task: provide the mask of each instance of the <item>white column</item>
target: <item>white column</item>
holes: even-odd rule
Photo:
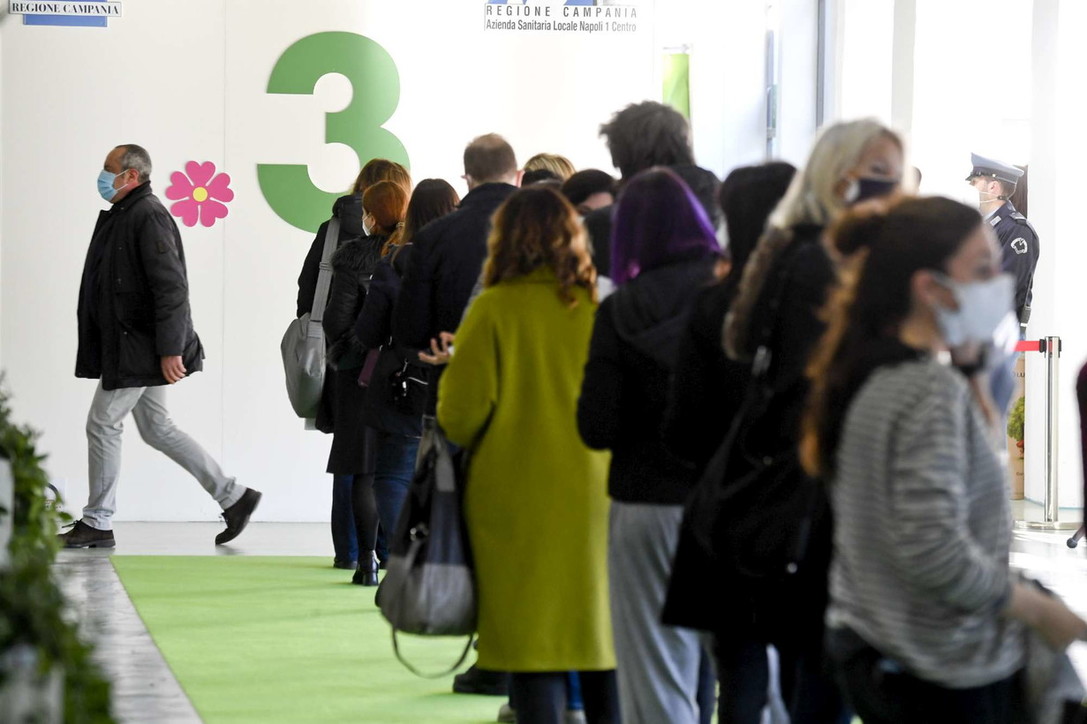
[[[914,103],[915,46],[917,15],[916,0],[895,0],[894,13],[894,25],[892,50],[891,105],[891,126],[909,138],[913,125]]]
[[[1078,409],[1075,393],[1075,379],[1087,356],[1087,334],[1082,315],[1087,305],[1087,285],[1083,282],[1087,264],[1086,225],[1083,219],[1083,169],[1087,167],[1087,143],[1079,124],[1087,109],[1081,89],[1085,63],[1080,50],[1087,30],[1087,6],[1079,0],[1034,0],[1032,52],[1033,96],[1022,100],[1031,104],[1030,219],[1039,234],[1041,252],[1034,282],[1034,312],[1027,333],[1032,340],[1051,335],[1060,336],[1064,344],[1059,384],[1060,423],[1059,502],[1062,509],[1082,506],[1082,469]],[[1026,498],[1041,501],[1044,493],[1045,362],[1041,355],[1028,355],[1027,381]],[[1064,511],[1063,520],[1080,519],[1078,514]]]

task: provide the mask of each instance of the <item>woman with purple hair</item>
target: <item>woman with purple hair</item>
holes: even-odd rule
[[[582,439],[590,448],[610,450],[609,493],[611,500],[608,552],[611,603],[621,709],[624,723],[672,721],[677,724],[695,724],[701,720],[697,694],[702,649],[696,632],[663,625],[660,619],[685,500],[696,481],[695,467],[672,454],[664,444],[661,431],[678,342],[685,325],[689,303],[697,291],[716,280],[724,268],[712,225],[700,204],[682,180],[669,169],[653,168],[639,174],[626,184],[615,209],[611,241],[611,272],[618,290],[601,304],[596,319],[578,407],[578,425]]]

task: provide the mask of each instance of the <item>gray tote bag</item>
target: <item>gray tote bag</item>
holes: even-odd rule
[[[310,312],[304,314],[290,323],[281,341],[280,349],[284,368],[287,392],[291,405],[298,417],[309,419],[316,418],[323,388],[326,362],[325,340],[322,323],[332,277],[331,258],[337,246],[341,221],[334,216],[330,221],[326,231],[317,286]]]

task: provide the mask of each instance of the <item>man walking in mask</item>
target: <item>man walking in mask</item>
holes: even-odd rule
[[[1019,213],[1009,199],[1023,173],[1022,169],[972,153],[972,169],[966,180],[979,194],[979,210],[995,231],[1001,245],[1003,259],[1002,270],[1012,275],[1016,283],[1015,308],[1020,323],[1024,328],[1030,319],[1033,278],[1039,255],[1038,237],[1034,229],[1023,215]]]
[[[98,191],[113,208],[100,213],[86,257],[78,303],[78,342],[76,377],[99,379],[86,424],[89,449],[89,500],[81,519],[58,539],[67,548],[114,547],[112,524],[120,465],[123,420],[131,413],[143,440],[189,471],[222,508],[227,529],[215,536],[216,545],[233,540],[245,528],[262,495],[225,476],[218,464],[200,445],[174,425],[166,410],[164,385],[173,384],[202,368],[203,349],[191,321],[184,253],[178,228],[150,187],[151,160],[146,150],[132,143],[115,147],[107,156],[98,178]]]

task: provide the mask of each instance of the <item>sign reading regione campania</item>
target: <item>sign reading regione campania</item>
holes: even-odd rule
[[[493,31],[575,33],[589,35],[601,35],[634,33],[638,31],[639,9],[638,0],[524,0],[488,0],[484,7],[485,30]]]
[[[41,0],[10,0],[8,4],[8,14],[23,16],[24,25],[40,25],[86,27],[107,27],[108,18],[116,18],[122,15],[120,0],[85,0],[81,2],[53,2]]]

